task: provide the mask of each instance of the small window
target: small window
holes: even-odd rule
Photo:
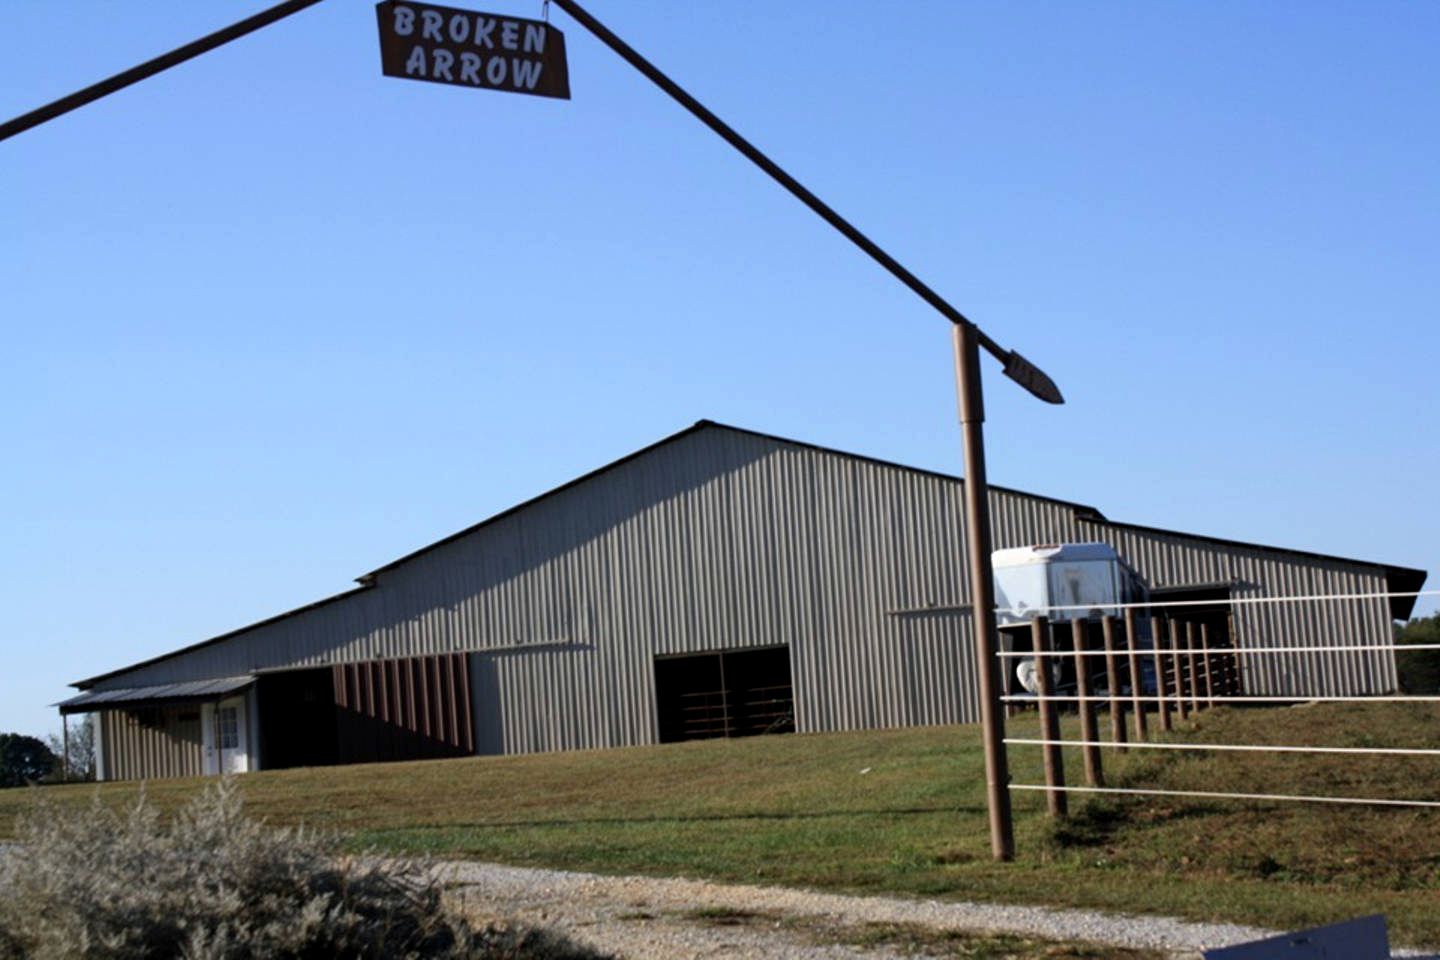
[[[238,709],[234,707],[220,707],[215,711],[216,745],[223,750],[238,749],[239,745],[238,724]]]
[[[166,725],[164,715],[160,709],[151,707],[144,707],[129,711],[131,723],[150,729],[163,730]]]

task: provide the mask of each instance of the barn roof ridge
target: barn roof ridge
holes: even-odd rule
[[[706,429],[716,429],[926,476],[963,484],[963,477],[798,440],[702,418],[687,427],[510,507],[452,534],[417,549],[358,577],[356,581],[367,585],[383,572],[396,568],[425,553],[471,534],[489,525],[628,463],[660,448]],[[998,485],[991,484],[989,488],[1002,492],[1060,504],[1074,509],[1081,514],[1101,520],[1107,519],[1099,510],[1091,506]]]

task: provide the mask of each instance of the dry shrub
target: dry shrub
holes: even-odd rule
[[[439,882],[422,863],[341,857],[337,838],[301,829],[277,829],[244,816],[236,785],[223,779],[209,787],[168,823],[142,795],[128,810],[112,811],[95,798],[88,810],[65,812],[43,803],[18,823],[19,846],[0,854],[0,960],[48,960],[52,958],[230,960],[258,958],[486,958],[490,960],[577,960],[599,956],[547,930],[517,926],[474,929],[446,907]]]

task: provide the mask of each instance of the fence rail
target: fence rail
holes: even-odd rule
[[[1084,793],[1159,796],[1213,799],[1229,799],[1283,802],[1287,801],[1372,806],[1386,806],[1428,808],[1440,808],[1440,801],[1369,798],[1336,797],[1316,795],[1268,794],[1213,791],[1190,791],[1153,788],[1130,788],[1075,786],[1052,787],[1045,785],[1011,784],[1011,790],[1046,791],[1058,791],[1066,793]]]
[[[1440,644],[1375,643],[1259,646],[1235,643],[1222,622],[1218,639],[1208,623],[1187,619],[1184,608],[1367,600],[1440,595],[1435,590],[1398,593],[1322,594],[1301,596],[1134,603],[1063,605],[1007,611],[1032,614],[1028,624],[1008,624],[1013,645],[1020,646],[1027,633],[1031,649],[1000,649],[995,653],[1000,664],[1033,661],[1025,693],[1014,692],[1018,675],[1008,675],[1000,699],[1012,713],[1029,705],[1039,709],[1040,736],[1004,738],[1005,747],[1041,748],[1045,783],[1011,783],[1010,790],[1044,792],[1050,816],[1066,817],[1069,794],[1107,794],[1235,800],[1257,802],[1298,802],[1440,809],[1440,800],[1359,797],[1106,785],[1102,750],[1296,754],[1385,758],[1440,757],[1440,746],[1349,746],[1171,741],[1152,737],[1151,719],[1162,736],[1175,730],[1172,714],[1183,721],[1215,706],[1231,704],[1270,705],[1316,702],[1437,703],[1440,695],[1381,692],[1357,694],[1305,693],[1281,695],[1245,693],[1244,672],[1265,656],[1323,653],[1387,653],[1440,650]],[[1083,764],[1083,784],[1066,784],[1065,749],[1079,750]],[[1066,707],[1078,714],[1079,738],[1062,738],[1059,713]],[[1103,739],[1096,706],[1109,707],[1109,739]],[[1091,614],[1051,622],[1043,612]],[[1127,710],[1133,718],[1133,732],[1126,722]]]

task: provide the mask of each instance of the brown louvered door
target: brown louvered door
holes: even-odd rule
[[[337,763],[356,763],[464,756],[474,753],[468,658],[464,653],[338,665],[332,668],[335,694]]]

